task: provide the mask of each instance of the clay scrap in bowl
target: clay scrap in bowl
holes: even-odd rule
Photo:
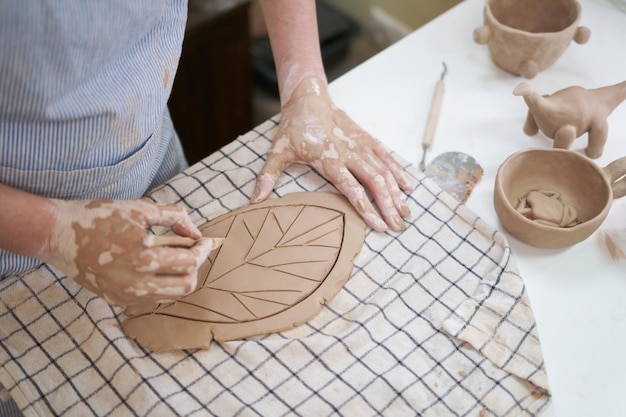
[[[224,244],[200,267],[197,290],[172,304],[155,304],[128,307],[125,312],[128,318],[123,323],[124,332],[148,350],[156,351],[208,348],[212,340],[223,341],[238,339],[286,330],[307,322],[319,312],[323,303],[331,298],[340,290],[351,274],[354,259],[361,249],[365,234],[365,223],[344,197],[335,193],[307,192],[293,194],[246,207],[221,216],[200,227],[204,236],[225,238]]]
[[[567,48],[572,40],[579,44],[585,44],[590,37],[590,29],[578,26],[581,16],[581,5],[575,0],[486,0],[484,11],[484,25],[474,30],[474,39],[476,43],[487,44],[494,63],[507,72],[527,78],[533,78],[541,71],[554,64]]]

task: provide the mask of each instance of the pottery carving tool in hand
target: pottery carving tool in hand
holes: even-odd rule
[[[419,167],[421,171],[425,171],[425,159],[427,151],[429,150],[432,144],[440,113],[442,100],[444,91],[444,78],[447,72],[447,67],[444,61],[443,66],[443,70],[440,77],[435,86],[434,92],[423,138],[422,139],[422,158]]]
[[[444,89],[444,78],[447,73],[447,65],[443,63],[444,69],[435,87],[430,110],[422,142],[423,153],[419,168],[424,174],[435,182],[440,187],[459,201],[465,203],[474,187],[483,175],[483,169],[474,158],[462,152],[446,152],[436,157],[429,165],[425,167],[425,160],[426,154],[432,143],[441,108]]]

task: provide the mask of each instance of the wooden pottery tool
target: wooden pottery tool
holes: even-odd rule
[[[444,89],[444,78],[447,73],[447,67],[444,61],[443,66],[444,68],[438,81],[437,81],[431,103],[429,115],[426,124],[424,135],[422,139],[422,158],[419,167],[421,171],[425,171],[425,162],[426,154],[432,145],[433,140],[440,113]]]
[[[467,201],[473,188],[483,175],[483,169],[474,158],[462,152],[447,152],[438,156],[426,167],[425,160],[426,154],[432,145],[441,107],[444,89],[444,78],[447,73],[447,67],[444,61],[442,74],[436,84],[422,142],[422,158],[419,165],[420,169],[425,175],[433,180],[444,190],[463,203]]]

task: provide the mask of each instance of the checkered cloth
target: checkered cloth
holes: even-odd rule
[[[408,200],[414,215],[404,233],[379,233],[368,230],[362,250],[355,260],[354,272],[344,287],[310,322],[289,331],[249,339],[212,344],[208,350],[152,354],[124,336],[120,324],[124,319],[123,309],[114,308],[47,265],[25,275],[0,281],[0,380],[27,417],[56,415],[71,416],[362,416],[536,416],[549,405],[550,395],[536,326],[525,288],[505,238],[411,166],[406,167],[420,181]],[[157,203],[184,203],[197,225],[247,204],[277,121],[272,119],[200,162],[149,195]],[[294,164],[282,177],[275,190],[277,196],[303,191],[337,191],[311,168]]]

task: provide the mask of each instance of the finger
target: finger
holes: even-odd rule
[[[207,258],[211,252],[219,247],[225,239],[222,238],[200,238],[191,248],[171,247],[155,247],[147,249],[141,252],[140,259],[136,264],[135,270],[140,273],[148,273],[162,275],[184,275],[194,273]]]
[[[345,134],[342,129],[338,128],[334,129],[333,133],[337,138],[346,143],[349,149],[355,149],[356,141],[365,144],[361,146],[360,157],[364,159],[371,164],[374,169],[380,173],[384,177],[388,191],[397,211],[402,217],[406,217],[410,216],[410,210],[406,202],[406,197],[402,192],[394,175],[392,169],[399,169],[399,180],[406,180],[406,176],[397,162],[393,160],[380,142],[375,139],[357,125],[354,125],[354,131],[351,136],[355,138],[355,141]],[[378,158],[377,151],[387,160]],[[390,168],[386,165],[390,165],[391,169]]]
[[[396,209],[402,218],[407,218],[411,215],[411,211],[409,207],[406,202],[406,197],[404,193],[400,189],[391,171],[385,170],[383,173],[386,182],[388,186],[389,192]]]
[[[363,187],[345,166],[341,166],[337,159],[332,162],[326,162],[316,168],[323,175],[344,195],[368,225],[373,229],[381,232],[387,230],[388,226],[378,213],[370,201]]]
[[[199,265],[198,261],[190,249],[165,247],[157,247],[148,249],[142,251],[139,257],[139,260],[135,262],[135,271],[138,273],[164,275],[184,275],[192,273]]]
[[[161,224],[161,225],[170,227],[175,234],[185,236],[195,238],[200,238],[202,235],[200,231],[191,220],[185,208],[180,205],[162,207],[161,211],[166,224]],[[174,223],[168,224],[170,221],[174,221]]]
[[[364,160],[359,158],[351,161],[348,168],[359,181],[366,186],[372,196],[378,207],[384,220],[391,229],[395,231],[401,231],[405,229],[406,225],[402,219],[394,201],[391,195],[384,175],[379,172],[370,164]]]
[[[361,184],[355,179],[347,181],[335,185],[339,191],[348,198],[349,201],[369,226],[374,230],[382,232],[388,230],[388,225],[380,216],[369,200],[365,191]]]
[[[173,302],[188,294],[192,293],[196,288],[197,280],[197,273],[190,273],[192,274],[169,276],[143,275],[134,280],[131,284],[120,290],[115,291],[111,290],[105,290],[100,295],[110,304],[117,306],[127,306],[139,304],[157,303],[162,301]]]
[[[379,141],[374,139],[373,142],[373,150],[375,154],[391,172],[396,182],[402,190],[409,192],[415,188],[415,185],[408,175],[405,170],[389,153]]]
[[[367,154],[366,159],[373,167],[375,169],[384,177],[388,192],[397,210],[401,217],[406,218],[410,216],[410,209],[406,203],[406,196],[400,189],[396,180],[392,173],[375,155]]]
[[[168,276],[164,275],[152,276],[148,278],[144,278],[141,283],[127,289],[124,304],[128,305],[144,303],[152,303],[173,302],[195,291],[197,284],[197,272],[188,274]]]
[[[221,246],[224,241],[224,238],[200,238],[191,249],[170,248],[162,247],[148,250],[143,255],[152,260],[159,259],[164,261],[148,278],[144,278],[142,283],[135,291],[135,295],[142,298],[142,302],[172,302],[196,290],[198,268],[205,262],[211,252]],[[193,252],[193,256],[189,256],[189,252]]]
[[[144,247],[148,248],[161,246],[180,247],[190,248],[198,244],[202,245],[205,244],[210,246],[210,250],[216,249],[222,245],[224,238],[209,238],[195,239],[179,236],[161,236],[147,235],[143,241]]]
[[[170,227],[176,234],[197,239],[203,235],[193,223],[189,217],[185,208],[180,205],[159,205],[151,203],[146,203],[151,205],[152,207],[144,211],[144,215],[146,220],[147,226],[163,226]]]
[[[270,152],[264,165],[258,175],[256,180],[254,192],[250,200],[251,203],[257,203],[262,201],[269,197],[273,190],[276,182],[281,174],[291,163],[285,160],[283,154]]]

